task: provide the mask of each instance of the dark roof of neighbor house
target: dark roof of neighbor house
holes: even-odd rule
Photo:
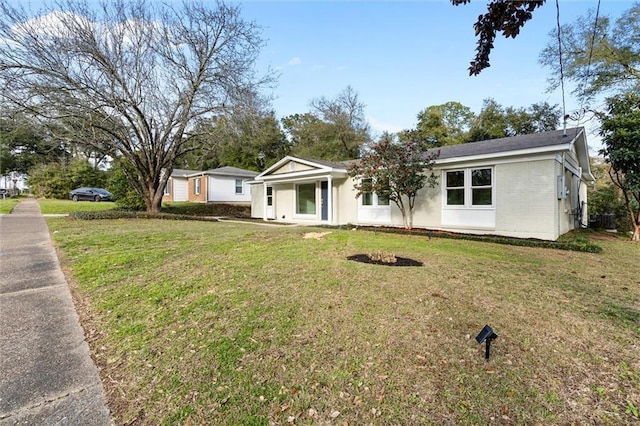
[[[199,172],[196,170],[178,169],[174,169],[172,172],[171,176],[174,177],[186,177],[190,175]]]
[[[492,154],[496,153],[514,151],[532,149],[571,143],[580,133],[584,131],[584,127],[566,129],[566,135],[563,130],[559,130],[494,139],[437,148],[428,151],[431,152],[440,150],[440,155],[436,158],[443,159]]]
[[[209,170],[202,172],[202,174],[213,175],[231,176],[246,177],[252,178],[258,175],[260,173],[253,171],[239,168],[230,166],[225,166],[218,168]]]

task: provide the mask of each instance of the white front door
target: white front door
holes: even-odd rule
[[[271,186],[267,186],[266,189],[266,207],[265,211],[267,220],[268,219],[275,219],[275,214],[273,202],[274,201],[273,192],[273,187]]]

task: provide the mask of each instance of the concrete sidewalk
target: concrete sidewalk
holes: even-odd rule
[[[37,425],[112,425],[97,369],[91,358],[72,300],[68,285],[62,272],[44,219],[35,199],[25,199],[15,207],[13,213],[0,216],[0,425],[22,424]]]

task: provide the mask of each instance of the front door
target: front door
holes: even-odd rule
[[[326,181],[322,181],[320,187],[321,185],[321,220],[325,221],[328,220],[328,182]]]
[[[270,219],[274,219],[275,217],[274,213],[273,198],[273,187],[271,186],[267,186],[266,189],[266,218]]]

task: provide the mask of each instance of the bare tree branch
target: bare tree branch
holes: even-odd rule
[[[0,83],[5,87],[0,96],[29,112],[66,129],[66,136],[106,150],[117,157],[125,157],[134,167],[137,174],[131,182],[139,191],[149,211],[159,211],[163,190],[176,158],[184,152],[189,133],[198,121],[243,105],[246,96],[273,82],[272,73],[262,77],[255,76],[254,65],[263,43],[256,24],[242,20],[239,7],[219,2],[214,3],[184,2],[179,8],[145,0],[123,1],[103,1],[97,6],[84,0],[63,0],[54,7],[48,6],[33,14],[7,0],[0,0]]]

